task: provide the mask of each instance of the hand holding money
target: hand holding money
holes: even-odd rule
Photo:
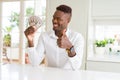
[[[25,35],[28,40],[29,46],[31,47],[35,45],[33,43],[34,35],[37,30],[42,24],[42,20],[37,16],[31,16],[32,17],[29,17],[28,21],[29,23],[29,27],[24,31]]]

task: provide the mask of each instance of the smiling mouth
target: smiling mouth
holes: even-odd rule
[[[54,23],[53,26],[55,27],[59,27],[57,26],[59,25]]]
[[[58,28],[58,24],[53,24],[53,30],[56,30]]]

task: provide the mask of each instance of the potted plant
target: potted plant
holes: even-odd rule
[[[96,40],[95,43],[95,53],[98,55],[104,55],[105,51],[105,47],[107,43],[107,40],[105,39],[103,40]]]
[[[115,40],[116,39],[111,38],[107,39],[107,44],[108,42],[107,47],[107,53],[110,54],[112,53],[112,48],[114,47],[113,42],[114,44]]]
[[[110,38],[108,39],[107,40],[108,45],[109,44],[113,44],[115,40],[115,39]]]
[[[96,47],[105,47],[108,42],[105,38],[104,40],[96,40],[95,43]]]
[[[10,32],[12,31],[12,27],[5,27],[4,31],[8,34],[6,34],[4,35],[3,40],[3,46],[8,47],[12,46],[11,45],[11,37]]]

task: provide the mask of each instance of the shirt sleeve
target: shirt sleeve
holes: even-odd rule
[[[30,63],[34,66],[36,66],[40,64],[44,58],[44,45],[42,36],[40,36],[38,42],[37,46],[35,47],[28,47],[27,50],[29,57]]]
[[[84,44],[84,40],[82,35],[77,35],[75,39],[75,43],[73,44],[75,52],[76,52],[76,55],[73,57],[69,57],[69,60],[73,70],[77,70],[80,69],[80,68],[82,64],[83,56]]]

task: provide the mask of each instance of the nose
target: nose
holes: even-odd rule
[[[53,19],[53,23],[57,23],[57,19]]]

